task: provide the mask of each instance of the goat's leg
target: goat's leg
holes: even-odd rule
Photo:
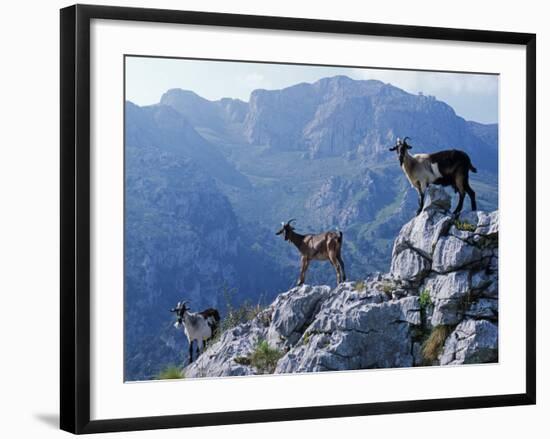
[[[465,196],[465,192],[463,190],[459,190],[459,200],[457,206],[453,212],[454,215],[459,215],[462,210]]]
[[[189,343],[189,363],[190,365],[193,361],[193,340],[190,340]]]
[[[305,261],[305,257],[302,256],[301,259],[300,273],[299,276],[297,283],[298,286],[302,285],[304,282],[304,273]]]
[[[203,348],[204,344],[203,343],[203,339],[201,338],[200,337],[197,341],[197,359],[200,356],[204,349]]]
[[[424,204],[424,194],[425,194],[424,190],[419,182],[418,181],[416,186],[419,196],[419,207],[416,213],[417,216],[422,212]]]
[[[459,193],[459,200],[457,206],[452,214],[457,215],[462,211],[466,190],[465,192],[465,182],[464,177],[461,173],[457,174],[455,178],[456,178],[455,183]]]
[[[336,272],[337,281],[337,285],[341,283],[341,275],[340,266],[337,258],[333,251],[329,252],[329,260],[333,266]]]
[[[344,282],[346,281],[346,277],[344,263],[342,258],[340,254],[338,254],[337,257],[339,264],[341,268],[343,281]]]
[[[307,257],[303,256],[302,255],[301,262],[301,267],[300,276],[298,281],[298,285],[303,285],[305,281],[305,274],[307,270],[309,264],[309,260]]]
[[[465,183],[465,189],[469,197],[470,198],[472,211],[476,211],[477,209],[476,199],[476,195],[475,193],[469,184],[469,183],[468,179]]]

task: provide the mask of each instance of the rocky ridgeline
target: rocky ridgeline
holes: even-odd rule
[[[252,320],[227,331],[194,363],[183,370],[186,377],[247,375],[266,372],[282,373],[477,363],[498,362],[498,212],[465,212],[457,220],[449,214],[450,198],[440,187],[429,188],[426,206],[422,213],[403,226],[394,244],[390,273],[375,274],[360,282],[347,282],[336,287],[303,285],[280,294],[275,301]],[[255,365],[254,355],[262,341],[275,354],[272,366],[260,369]]]

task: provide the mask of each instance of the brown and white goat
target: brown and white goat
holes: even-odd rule
[[[441,151],[430,154],[416,154],[411,156],[408,151],[413,148],[407,142],[407,136],[402,141],[398,138],[395,146],[388,150],[396,151],[399,159],[400,165],[409,181],[419,194],[419,207],[417,215],[423,210],[425,189],[431,184],[446,186],[452,186],[455,191],[459,193],[459,201],[454,211],[455,215],[461,212],[466,192],[470,198],[472,210],[477,210],[475,193],[469,184],[469,171],[478,172],[472,164],[469,156],[464,152],[457,149]]]
[[[341,254],[343,235],[342,231],[329,231],[318,234],[311,234],[303,235],[296,233],[294,227],[290,224],[296,219],[291,219],[290,221],[282,223],[282,228],[275,235],[280,235],[284,233],[284,239],[293,243],[301,254],[301,269],[299,279],[297,284],[302,285],[305,280],[305,274],[312,260],[330,261],[336,271],[337,281],[339,283],[346,280],[344,265]]]

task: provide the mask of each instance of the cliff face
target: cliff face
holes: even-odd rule
[[[455,219],[449,214],[450,198],[441,188],[430,188],[425,210],[403,226],[394,243],[390,273],[375,274],[360,282],[347,282],[336,287],[303,285],[280,294],[275,301],[252,320],[228,330],[193,363],[184,370],[185,377],[246,375],[267,372],[282,373],[476,363],[498,362],[498,212],[468,212]],[[271,369],[258,366],[253,357],[262,344],[275,353]]]

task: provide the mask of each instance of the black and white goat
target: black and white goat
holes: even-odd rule
[[[281,223],[282,227],[275,235],[284,234],[284,239],[293,243],[297,248],[301,255],[301,268],[298,285],[302,285],[305,280],[305,274],[311,260],[328,260],[332,264],[336,271],[338,285],[342,281],[346,282],[346,276],[343,261],[341,255],[343,236],[342,232],[330,231],[317,234],[312,234],[302,235],[295,232],[294,227],[290,224],[296,219],[291,219],[290,221]]]
[[[430,154],[420,154],[410,155],[408,151],[412,148],[407,142],[408,136],[401,140],[397,139],[396,145],[388,150],[397,152],[400,165],[410,183],[419,192],[419,207],[417,215],[423,210],[425,189],[431,184],[446,186],[452,186],[455,191],[459,193],[459,201],[454,211],[455,215],[461,212],[466,192],[470,198],[472,210],[477,210],[475,193],[469,184],[469,171],[478,172],[472,164],[469,156],[464,152],[457,149],[441,151]]]
[[[213,336],[217,330],[220,319],[219,313],[216,309],[210,308],[200,312],[192,313],[187,305],[188,301],[178,302],[176,307],[169,311],[176,313],[177,320],[174,325],[177,329],[182,325],[189,342],[189,363],[193,362],[193,341],[197,341],[197,358],[203,350],[207,343]]]

